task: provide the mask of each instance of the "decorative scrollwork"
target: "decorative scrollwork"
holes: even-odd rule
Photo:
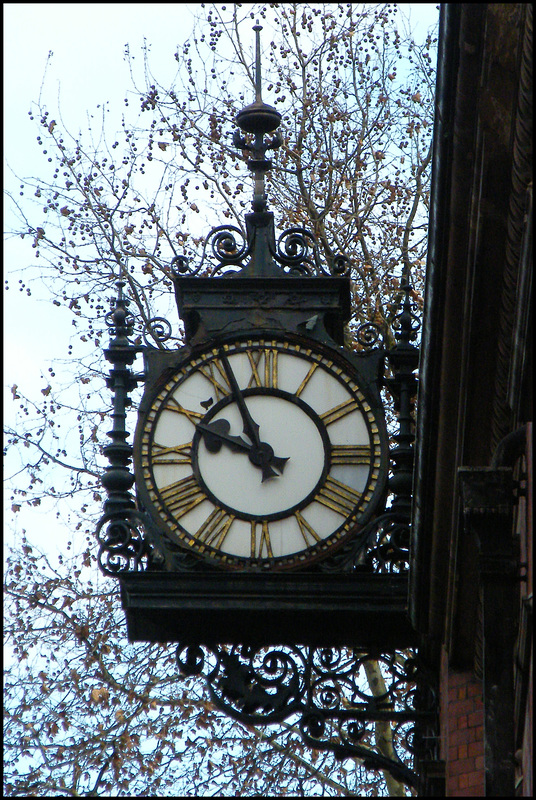
[[[328,274],[322,267],[319,261],[318,256],[316,238],[304,228],[294,227],[283,231],[277,242],[276,252],[270,252],[274,259],[291,273],[296,273],[306,275],[312,275],[318,272]]]
[[[100,545],[98,556],[98,562],[101,570],[106,574],[117,577],[120,573],[141,571],[145,570],[149,551],[146,540],[142,532],[144,522],[142,516],[137,512],[133,510],[129,512],[107,514],[102,517],[97,525],[96,534]]]
[[[190,260],[186,255],[175,256],[171,262],[171,267],[174,277],[179,279],[181,275],[197,276],[202,272],[209,249],[217,264],[207,269],[206,274],[213,276],[223,270],[227,272],[234,271],[244,266],[243,261],[251,253],[252,243],[247,242],[242,231],[237,227],[230,225],[222,225],[214,228],[210,231],[204,243],[200,262],[197,266],[191,265]]]
[[[398,332],[397,338],[410,342],[417,338],[421,325],[421,310],[417,303],[411,302],[410,297],[414,289],[409,285],[405,285],[402,287],[405,294],[405,298],[400,310],[394,318],[393,323],[393,328]]]
[[[381,330],[375,323],[369,322],[365,322],[358,326],[355,332],[355,338],[356,342],[362,349],[367,350],[372,349],[378,342],[381,336]]]
[[[177,662],[183,675],[204,675],[213,703],[228,715],[248,724],[272,724],[290,717],[296,718],[304,742],[315,749],[331,750],[340,759],[358,757],[364,761],[367,769],[388,769],[396,778],[413,787],[417,786],[416,758],[434,757],[437,740],[437,696],[431,675],[425,670],[413,652],[407,656],[399,652],[381,653],[345,648],[310,648],[293,646],[249,647],[244,645],[205,647],[183,643],[177,649]],[[392,757],[386,754],[384,742],[389,740]]]
[[[377,573],[400,573],[409,570],[410,523],[399,514],[388,511],[376,519],[372,533],[374,538],[370,537],[366,557],[371,570]]]
[[[110,336],[128,336],[132,334],[133,329],[135,322],[135,318],[133,314],[128,311],[127,307],[129,300],[120,296],[116,302],[116,306],[104,316],[104,321],[106,325],[110,330]]]
[[[189,260],[187,256],[183,255],[178,255],[173,258],[171,262],[171,270],[174,275],[179,276],[186,273],[190,271]]]
[[[217,683],[210,684],[210,691],[214,703],[236,718],[244,721],[259,717],[265,722],[281,721],[297,710],[304,688],[300,681],[301,652],[296,647],[271,649],[267,652],[240,645],[235,647],[229,652],[222,651],[219,658],[222,669],[218,677]]]
[[[179,279],[181,275],[195,276],[201,274],[208,251],[217,264],[206,270],[206,274],[213,276],[237,271],[245,267],[245,261],[252,253],[255,247],[256,227],[249,231],[247,240],[240,228],[230,225],[222,225],[211,230],[204,243],[201,260],[197,266],[193,266],[186,255],[175,256],[170,263],[173,276]],[[310,276],[348,275],[349,271],[349,260],[345,255],[337,254],[330,259],[330,270],[323,267],[319,257],[317,240],[311,232],[301,227],[292,227],[282,232],[274,248],[268,243],[270,256],[283,268],[283,274]]]
[[[162,344],[171,338],[172,327],[168,320],[162,317],[153,317],[148,320],[143,331],[143,339],[146,345],[151,345],[150,339],[159,343]]]
[[[249,253],[251,248],[246,241],[240,229],[230,225],[224,226],[213,228],[206,243],[210,242],[214,257],[219,262],[217,267],[211,272],[214,274],[225,266],[231,265],[240,266],[243,260]],[[243,240],[241,244],[237,244],[237,239],[235,233]]]
[[[348,275],[350,271],[350,262],[347,256],[342,254],[338,254],[333,257],[331,267],[331,273],[335,275],[341,276]]]
[[[201,675],[206,664],[204,650],[199,645],[191,644],[179,644],[176,651],[176,656],[177,664],[182,674],[189,676]]]

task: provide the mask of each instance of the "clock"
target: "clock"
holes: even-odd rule
[[[154,390],[139,421],[135,441],[135,467],[140,503],[169,539],[214,564],[227,568],[281,570],[304,566],[334,550],[363,527],[384,497],[388,458],[385,426],[379,402],[374,402],[358,372],[339,351],[299,338],[252,337],[228,341],[196,353]]]

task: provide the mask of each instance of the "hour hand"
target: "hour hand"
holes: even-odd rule
[[[198,422],[197,427],[202,433],[207,450],[212,453],[218,453],[221,447],[224,443],[232,452],[250,452],[253,446],[238,436],[230,435],[230,423],[224,419],[219,419],[208,423]]]
[[[275,456],[271,446],[261,441],[258,447],[245,441],[242,437],[230,434],[230,423],[224,419],[219,419],[209,423],[198,422],[197,427],[202,433],[207,450],[212,453],[218,453],[224,443],[232,452],[246,452],[251,463],[262,471],[262,482],[283,472],[286,463],[289,459]],[[274,470],[274,465],[279,473]]]

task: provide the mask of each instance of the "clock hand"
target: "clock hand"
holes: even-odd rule
[[[262,482],[271,477],[277,477],[278,473],[272,468],[272,464],[276,466],[278,470],[282,472],[288,458],[279,458],[274,456],[273,449],[266,443],[261,442],[257,448],[240,437],[229,434],[230,424],[226,419],[220,419],[210,423],[198,423],[196,427],[203,433],[205,444],[209,452],[218,453],[222,444],[226,444],[234,452],[247,452],[251,463],[262,470]]]
[[[230,384],[232,395],[238,406],[244,425],[244,432],[254,444],[248,457],[252,463],[262,469],[262,482],[271,477],[277,477],[278,473],[271,467],[273,463],[281,474],[289,458],[276,457],[271,446],[260,440],[259,431],[259,426],[252,418],[231,366],[225,354],[220,350],[220,358]]]
[[[205,423],[199,422],[196,427],[204,434],[204,438],[205,444],[209,452],[218,452],[223,442],[233,451],[237,452],[241,451],[250,452],[253,446],[240,437],[229,434],[230,424],[227,420],[222,419],[209,423]]]
[[[278,477],[278,473],[272,468],[274,464],[281,474],[289,458],[282,458],[275,456],[272,448],[268,443],[260,442],[259,447],[252,447],[249,457],[250,462],[262,470],[262,482],[271,477]]]
[[[255,423],[250,414],[229,362],[224,353],[220,351],[220,357],[232,391],[232,395],[238,406],[244,425],[244,431],[258,449],[260,445],[259,424]]]

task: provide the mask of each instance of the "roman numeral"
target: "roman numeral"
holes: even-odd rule
[[[268,388],[277,388],[278,384],[278,351],[276,350],[264,349],[264,386]]]
[[[208,379],[214,388],[216,395],[216,400],[231,395],[231,388],[224,370],[217,360],[199,367],[199,371]]]
[[[342,516],[346,517],[351,513],[361,497],[355,490],[343,483],[329,476],[324,485],[315,498],[316,501],[333,510]]]
[[[257,525],[260,524],[252,520],[251,525],[251,557],[254,558],[273,557],[273,555],[270,538],[268,522],[264,520],[261,524],[260,522],[261,528],[260,538],[257,545]]]
[[[187,417],[190,422],[194,425],[205,416],[205,414],[184,408],[174,397],[170,397],[164,408],[166,410],[181,414]]]
[[[170,447],[166,447],[153,441],[151,459],[153,466],[170,465],[191,465],[191,442],[176,446]]]
[[[207,498],[192,475],[183,479],[168,485],[160,490],[160,495],[168,510],[177,518],[182,517]]]
[[[262,351],[259,351],[256,355],[256,359],[252,352],[248,350],[247,355],[251,367],[252,373],[247,388],[251,388],[253,386],[259,387],[262,385],[260,377],[258,372],[258,368],[262,354]]]
[[[216,508],[209,516],[196,532],[195,536],[207,545],[215,548],[220,549],[227,534],[235,518],[234,515],[228,513],[221,509]]]
[[[250,364],[252,372],[250,380],[247,388],[256,387],[277,388],[278,384],[278,351],[266,348],[254,355],[250,350],[246,351]],[[264,362],[262,369],[260,366],[262,358]]]
[[[305,542],[306,546],[308,547],[312,546],[315,542],[319,542],[321,539],[317,532],[314,529],[304,518],[298,510],[294,515],[298,523],[300,530]]]
[[[354,399],[351,398],[319,415],[327,427],[331,424],[358,409],[358,405]]]
[[[332,445],[331,452],[331,464],[369,465],[371,460],[371,449],[369,445]]]
[[[300,396],[303,391],[319,365],[318,363],[313,363],[310,368],[307,374],[298,388],[296,392],[296,396]]]

